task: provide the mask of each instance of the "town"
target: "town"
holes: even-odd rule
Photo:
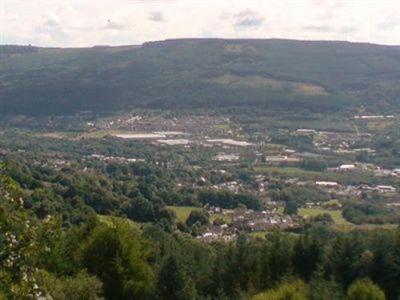
[[[350,117],[343,120],[341,130],[324,129],[297,126],[294,122],[290,128],[269,128],[255,132],[248,124],[239,122],[234,116],[220,115],[158,113],[154,111],[141,111],[110,117],[95,119],[89,114],[80,114],[75,117],[79,126],[73,132],[65,128],[64,120],[52,119],[51,124],[38,129],[28,123],[19,123],[19,130],[11,132],[4,128],[1,135],[0,156],[7,160],[15,157],[49,172],[77,172],[86,176],[116,176],[112,172],[118,172],[120,178],[137,180],[138,176],[129,174],[132,165],[134,170],[155,167],[160,177],[169,176],[164,174],[176,174],[168,179],[171,192],[182,193],[192,200],[180,200],[187,209],[196,209],[208,203],[199,203],[196,195],[206,189],[214,193],[230,193],[240,198],[247,195],[255,197],[260,204],[259,208],[243,207],[226,208],[212,205],[206,211],[212,221],[196,230],[197,238],[208,242],[233,240],[241,233],[264,233],[275,230],[295,232],[318,214],[327,214],[333,216],[338,226],[350,226],[353,217],[346,213],[349,207],[370,205],[380,212],[400,214],[400,199],[399,195],[400,181],[400,165],[393,163],[397,156],[382,155],[376,140],[380,138],[376,131],[377,123],[384,122],[385,126],[398,126],[397,116],[379,117]],[[30,151],[28,156],[29,143],[41,144],[45,154]],[[296,205],[295,213],[284,214],[285,206]],[[181,204],[172,200],[166,204],[173,210]],[[24,127],[29,126],[31,131],[24,131]],[[14,138],[24,142],[14,143]],[[386,221],[376,221],[378,226]],[[367,223],[373,219],[365,217]]]

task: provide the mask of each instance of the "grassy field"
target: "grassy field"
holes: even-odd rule
[[[310,180],[322,179],[322,178],[326,180],[331,178],[330,174],[326,173],[318,172],[313,171],[303,170],[299,168],[291,167],[255,167],[254,169],[255,173],[264,173],[277,176],[286,177],[291,177],[289,178],[297,177]]]
[[[313,217],[326,213],[330,215],[335,222],[335,223],[339,225],[347,224],[351,224],[343,218],[342,213],[340,210],[329,210],[318,208],[300,208],[298,212],[299,215],[305,217]]]
[[[379,122],[375,121],[372,121],[368,122],[366,126],[369,131],[379,131],[384,130],[394,125],[394,121],[392,120],[379,120]]]
[[[350,223],[343,218],[341,210],[329,210],[321,208],[299,208],[298,213],[298,215],[308,218],[317,216],[326,213],[330,215],[338,227],[351,226],[357,226],[355,225]],[[283,212],[283,208],[280,208],[280,211]]]
[[[346,224],[338,224],[333,227],[334,228],[341,231],[351,231],[355,230],[364,231],[383,230],[393,230],[399,227],[399,225],[397,224],[363,224],[357,225],[350,223],[347,222]]]
[[[178,221],[185,222],[189,216],[192,210],[201,210],[202,208],[191,206],[167,206],[167,208],[172,210],[176,213]],[[210,218],[210,222],[212,222],[216,219],[220,218],[222,219],[228,224],[232,223],[232,216],[220,214],[213,214]]]
[[[272,230],[267,230],[265,231],[258,231],[250,232],[249,235],[256,238],[263,238],[261,239],[267,238],[265,237],[273,232]],[[300,234],[291,232],[287,232],[285,233],[291,236],[291,237],[295,237],[300,236],[298,235]]]
[[[249,235],[255,238],[260,238],[264,239],[268,233],[270,231],[253,231],[255,232],[251,232]]]
[[[126,131],[114,130],[93,130],[95,131],[91,131],[85,132],[81,134],[76,138],[80,139],[84,138],[87,139],[91,139],[89,138],[95,139],[104,138],[105,136],[109,136],[119,134],[130,133]]]
[[[126,222],[131,226],[134,228],[139,229],[141,224],[142,223],[135,222],[129,219],[121,217],[116,216],[104,215],[99,215],[101,214],[97,215],[97,216],[100,222],[110,226],[114,226],[115,223],[122,222]]]
[[[366,224],[356,225],[349,222],[344,219],[340,210],[329,210],[321,208],[299,208],[298,215],[305,217],[314,217],[326,213],[332,216],[335,223],[332,227],[340,231],[363,230],[388,229],[395,229],[399,225],[393,224]],[[171,209],[176,213],[178,221],[185,222],[190,214],[191,211],[196,210],[201,210],[202,208],[191,206],[168,206],[167,208]],[[220,214],[215,214],[210,217],[210,222],[213,222],[216,218],[221,218],[228,224],[232,223],[232,216]],[[251,236],[256,237],[264,238],[268,231],[262,231],[260,232],[254,232],[250,233]],[[115,218],[117,217],[101,216],[103,218]],[[283,208],[281,208],[277,211],[283,213]],[[134,222],[130,221],[131,222],[135,224]]]
[[[212,222],[217,219],[222,219],[227,224],[231,224],[233,222],[232,215],[217,214],[213,214],[210,218],[211,223]]]
[[[305,180],[319,181],[317,180],[336,181],[345,184],[353,182],[358,182],[362,183],[369,184],[373,183],[375,178],[372,174],[364,173],[354,174],[356,173],[347,174],[331,172],[320,172],[304,170],[299,168],[293,167],[256,167],[253,171],[257,174],[264,174],[271,175],[276,177],[291,178],[299,178]]]
[[[399,226],[396,224],[363,224],[357,225],[349,222],[344,219],[340,210],[328,210],[316,208],[299,208],[299,215],[312,217],[321,214],[326,213],[330,214],[335,222],[334,228],[338,230],[344,231],[359,230],[365,230],[386,229],[394,229]]]
[[[167,206],[167,208],[175,212],[178,221],[185,222],[190,214],[192,210],[201,210],[201,208],[192,206]]]
[[[332,228],[342,231],[363,230],[388,229],[395,229],[399,226],[396,224],[363,224],[357,225],[349,222],[344,219],[340,210],[328,210],[321,208],[299,208],[298,215],[305,217],[314,217],[318,215],[326,213],[331,215],[335,223]],[[283,213],[283,208],[280,208],[279,211]]]
[[[39,132],[41,133],[36,133],[33,135],[40,137],[58,139],[72,139],[76,138],[77,134],[78,133],[64,132],[43,132],[45,133]]]
[[[230,124],[217,124],[213,126],[215,129],[228,129],[230,128],[229,125]]]

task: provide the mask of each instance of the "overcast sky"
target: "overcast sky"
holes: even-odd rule
[[[228,38],[280,38],[318,40],[341,40],[400,45],[400,0],[386,0],[367,1],[363,0],[341,1],[300,0],[282,1],[263,0],[259,1],[186,0],[144,1],[114,1],[88,0],[82,1],[66,0],[62,1],[52,0],[45,1],[33,0],[0,0],[0,44],[30,44],[40,46],[63,46],[67,47],[78,46],[138,44],[148,41],[189,37],[207,38],[211,37]]]

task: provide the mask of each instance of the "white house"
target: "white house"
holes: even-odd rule
[[[353,170],[357,167],[353,164],[343,164],[339,166],[338,169],[339,170],[346,171]]]
[[[396,190],[396,188],[392,186],[383,185],[379,185],[375,187],[377,188],[376,189],[380,192],[384,193],[389,192],[395,192]]]
[[[338,183],[337,182],[329,181],[317,181],[314,183],[318,186],[327,187],[337,187],[338,185]]]

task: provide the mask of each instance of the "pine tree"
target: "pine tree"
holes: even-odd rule
[[[186,276],[180,265],[176,256],[174,255],[169,255],[161,267],[158,278],[158,291],[160,299],[169,300],[189,299],[193,299],[195,291],[193,284]]]

